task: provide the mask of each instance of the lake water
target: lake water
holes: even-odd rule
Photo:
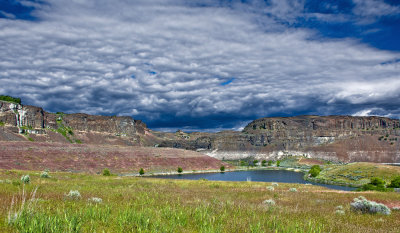
[[[153,176],[158,178],[175,179],[184,179],[195,180],[204,179],[218,181],[247,181],[270,182],[295,183],[305,184],[308,183],[313,183],[311,184],[338,190],[349,191],[356,190],[352,187],[341,186],[335,185],[322,184],[310,182],[303,179],[304,174],[300,172],[289,171],[285,170],[250,170],[248,171],[239,171],[220,173],[203,173],[189,174],[175,175],[171,175]]]

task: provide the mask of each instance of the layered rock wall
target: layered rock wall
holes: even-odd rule
[[[248,124],[242,132],[227,131],[213,134],[207,133],[194,133],[164,141],[159,145],[163,146],[183,148],[201,151],[207,155],[221,159],[244,159],[249,157],[259,159],[276,159],[293,155],[325,159],[337,161],[347,161],[400,162],[400,124],[399,120],[382,117],[324,116],[299,116],[297,117],[279,117],[258,119]]]
[[[42,108],[17,104],[3,101],[0,101],[0,120],[5,125],[18,127],[20,133],[28,132],[29,133],[45,134],[47,129],[51,129],[56,130],[62,126],[68,127],[75,131],[88,132],[95,132],[113,134],[116,136],[124,136],[133,137],[141,133],[143,134],[147,128],[145,124],[140,121],[136,121],[130,117],[118,116],[100,116],[77,113],[79,114],[65,114],[61,113],[57,114],[44,111]]]
[[[290,150],[293,149],[303,149],[313,146],[329,144],[341,139],[347,139],[353,137],[358,137],[362,135],[390,135],[399,136],[400,131],[399,129],[400,125],[399,120],[373,116],[369,117],[337,116],[300,116],[298,117],[276,118],[264,118],[253,121],[244,128],[243,133],[247,134],[251,144],[255,146],[262,146],[273,145],[280,149]]]
[[[226,131],[215,133],[185,133],[181,131],[174,133],[157,132],[149,130],[143,122],[128,117],[106,116],[98,116],[78,113],[78,114],[49,113],[38,107],[23,105],[0,101],[0,140],[28,140],[52,142],[64,142],[98,144],[126,145],[168,147],[195,150],[219,159],[241,159],[245,158],[270,159],[277,159],[287,156],[295,155],[341,161],[400,162],[400,124],[399,120],[382,117],[324,116],[306,116],[262,118],[249,123],[242,132],[234,131]]]

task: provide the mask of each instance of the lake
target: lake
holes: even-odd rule
[[[221,173],[199,173],[193,174],[171,175],[166,175],[152,176],[157,178],[176,179],[184,179],[195,180],[204,179],[218,181],[247,181],[270,182],[295,183],[305,184],[308,183],[315,185],[326,187],[332,189],[338,190],[349,191],[356,190],[352,187],[333,185],[316,183],[307,181],[303,179],[304,173],[284,170],[248,170],[246,171],[237,171]]]

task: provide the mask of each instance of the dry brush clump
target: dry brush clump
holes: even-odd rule
[[[297,192],[297,189],[295,188],[290,188],[289,191],[292,192]]]
[[[10,208],[8,212],[7,219],[8,224],[14,224],[18,221],[20,220],[21,216],[25,213],[29,213],[33,212],[37,199],[35,198],[38,187],[37,187],[31,192],[29,196],[27,196],[27,194],[25,190],[25,185],[24,185],[21,192],[20,197],[13,196],[12,199]]]
[[[354,211],[363,213],[378,214],[389,215],[391,214],[391,210],[386,205],[372,201],[367,200],[364,196],[360,196],[359,197],[354,199],[352,203],[350,203],[351,209]]]
[[[335,208],[336,209],[335,213],[339,215],[344,215],[345,213],[344,209],[342,205],[340,205]]]
[[[274,206],[276,204],[274,200],[270,199],[263,201],[263,204],[270,206]]]
[[[98,204],[102,203],[103,201],[101,198],[97,197],[92,197],[88,199],[88,201],[89,203]]]
[[[81,199],[81,195],[79,191],[77,190],[70,190],[68,194],[66,195],[66,199],[71,200],[77,200]]]

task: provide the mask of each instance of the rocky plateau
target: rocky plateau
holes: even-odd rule
[[[269,160],[281,158],[287,156],[302,156],[310,158],[318,158],[332,161],[351,162],[358,161],[388,163],[400,163],[400,120],[374,116],[363,117],[355,116],[315,116],[271,117],[258,119],[251,122],[241,131],[224,131],[216,133],[209,133],[197,132],[187,133],[180,131],[173,133],[159,132],[148,129],[142,121],[120,116],[99,116],[80,113],[75,114],[53,113],[46,112],[42,108],[0,101],[0,141],[27,141],[51,143],[67,143],[89,145],[111,145],[141,147],[160,147],[175,148],[196,151],[220,160],[249,159]]]

